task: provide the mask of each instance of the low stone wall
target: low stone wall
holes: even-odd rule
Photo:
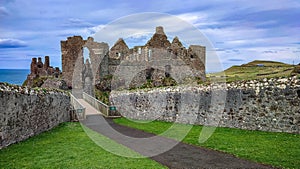
[[[296,133],[300,133],[300,79],[296,77],[286,78],[278,78],[236,82],[227,84],[217,84],[197,86],[182,86],[134,91],[112,91],[110,98],[116,106],[118,111],[124,116],[132,119],[151,120],[155,119],[159,120],[193,124],[208,125],[255,130]]]
[[[34,90],[26,87],[11,86],[4,84],[0,84],[0,149],[14,143],[21,141],[45,131],[46,131],[54,127],[63,122],[70,121],[70,101],[69,96],[65,93],[54,90],[38,89]]]

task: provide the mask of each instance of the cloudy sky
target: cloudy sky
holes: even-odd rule
[[[287,63],[300,63],[300,0],[213,0],[209,1],[193,0],[154,0],[150,1],[128,0],[112,0],[108,1],[100,0],[17,0],[0,0],[0,68],[19,68],[28,69],[32,58],[48,55],[51,57],[51,65],[56,66],[61,66],[60,40],[64,40],[69,36],[80,35],[86,38],[93,35],[107,25],[122,17],[143,12],[155,12],[164,13],[176,16],[198,28],[203,34],[212,44],[224,68],[245,63],[254,60],[270,60],[281,61]],[[167,34],[169,30],[164,30]]]

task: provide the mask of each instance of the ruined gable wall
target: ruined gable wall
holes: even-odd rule
[[[82,49],[82,47],[85,43],[81,36],[74,36],[72,37],[67,37],[69,38],[65,41],[61,41],[61,45],[62,61],[62,73],[63,77],[66,82],[68,86],[72,86],[72,79],[75,66],[77,60],[79,66],[83,64]],[[82,57],[82,59],[77,59],[81,57]]]
[[[68,85],[71,86],[73,81],[77,88],[81,88],[83,86],[79,84],[83,82],[79,79],[82,79],[81,74],[82,68],[84,63],[83,52],[83,47],[87,47],[89,50],[91,65],[94,76],[97,75],[95,79],[97,81],[103,74],[108,73],[107,60],[105,63],[105,57],[108,54],[109,48],[107,43],[101,43],[95,42],[93,38],[89,37],[86,41],[80,36],[68,37],[67,41],[61,41],[62,63],[62,74]],[[73,79],[73,74],[75,73],[77,75],[78,79]]]
[[[109,47],[107,43],[101,42],[102,43],[97,42],[96,43],[92,37],[88,37],[86,43],[82,46],[88,48],[89,52],[89,55],[91,66],[92,71],[94,78],[95,83],[98,83],[102,77],[106,76],[108,73],[108,58],[107,56],[109,51]]]

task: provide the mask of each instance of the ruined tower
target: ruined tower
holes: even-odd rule
[[[43,77],[43,76],[46,77],[50,76],[59,77],[60,73],[61,73],[58,67],[55,68],[55,71],[54,69],[51,65],[50,67],[50,60],[49,56],[45,56],[45,61],[43,64],[42,59],[40,56],[37,60],[37,58],[32,58],[32,60],[30,68],[30,73],[27,77],[26,82],[27,80],[27,84],[26,85],[31,87],[35,84],[33,83],[36,78]]]
[[[38,57],[37,67],[39,68],[43,68],[43,63],[41,57]]]
[[[30,74],[37,74],[37,58],[32,58],[31,67],[30,71],[31,69],[31,72]]]
[[[49,56],[45,56],[45,58],[44,69],[47,70],[50,66],[50,60]]]
[[[81,36],[74,36],[72,37],[68,37],[66,41],[61,41],[61,45],[62,61],[62,73],[63,77],[66,82],[68,86],[72,86],[72,78],[75,67],[76,62],[77,60],[78,64],[83,64],[82,50],[82,46],[83,46],[85,42],[82,38]],[[82,59],[77,59],[80,57],[82,57]]]
[[[97,75],[95,80],[99,79],[100,74],[105,71],[100,71],[100,69],[102,69],[100,65],[102,61],[108,53],[109,48],[107,43],[101,43],[95,42],[93,38],[91,37],[90,37],[86,40],[82,40],[84,39],[80,36],[75,36],[71,37],[68,37],[66,41],[61,41],[62,63],[62,74],[68,86],[72,86],[73,76],[74,72],[75,73],[74,77],[78,77],[78,79],[82,79],[83,78],[77,76],[82,76],[81,73],[83,69],[84,61],[83,52],[83,48],[88,48],[89,52],[89,56],[91,63],[91,68],[94,75]],[[78,88],[82,88],[82,82],[78,81],[74,82]]]

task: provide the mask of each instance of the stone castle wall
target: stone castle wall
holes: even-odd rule
[[[196,77],[205,80],[205,46],[192,45],[187,49],[183,46],[178,37],[175,37],[171,43],[169,41],[166,36],[162,27],[157,27],[156,31],[150,40],[143,46],[136,46],[130,50],[123,39],[119,39],[110,50],[109,55],[110,62],[109,63],[109,73],[115,76],[115,79],[120,79],[120,81],[135,82],[131,84],[124,84],[120,86],[127,88],[138,87],[144,84],[149,80],[159,83],[164,78],[169,76],[176,80],[177,83],[181,84],[185,82],[187,78]],[[147,75],[147,71],[152,69],[157,72],[162,72],[157,76]],[[121,82],[111,82],[114,84],[121,84]]]
[[[84,64],[83,49],[86,47],[89,51],[89,57],[91,65],[91,68],[94,75],[97,74],[96,78],[99,79],[99,76],[104,76],[106,72],[105,73],[105,69],[107,69],[103,63],[100,62],[105,60],[105,56],[108,52],[109,48],[107,43],[101,43],[95,42],[93,38],[91,37],[90,37],[86,40],[82,40],[84,39],[80,36],[72,36],[74,37],[70,37],[65,41],[61,41],[62,64],[62,73],[63,77],[69,86],[72,86],[72,82],[79,85],[83,76],[81,75],[83,68]],[[74,78],[79,78],[77,79],[73,79],[73,77],[74,71],[76,75]],[[78,86],[75,88],[82,88],[82,86]],[[102,67],[100,66],[98,65],[102,65]]]
[[[70,121],[70,100],[68,95],[64,93],[55,91],[46,91],[41,89],[35,90],[25,87],[13,86],[9,86],[4,84],[0,84],[0,149],[14,143],[21,141],[45,131],[49,130],[54,127],[63,122]]]
[[[270,79],[237,82],[227,84],[223,91],[220,86],[215,84],[206,86],[182,86],[162,88],[142,90],[138,91],[113,91],[110,97],[117,109],[123,116],[134,119],[147,120],[152,120],[156,119],[165,121],[194,124],[207,125],[217,125],[223,127],[238,128],[250,130],[256,130],[280,132],[300,133],[300,79],[296,77],[290,77],[290,78]],[[226,106],[223,107],[222,98]]]
[[[203,75],[200,71],[196,71],[186,64],[183,59],[177,58],[162,58],[158,59],[154,59],[147,62],[141,61],[135,61],[125,60],[120,62],[113,71],[114,71],[112,85],[113,90],[121,89],[126,88],[138,87],[142,85],[148,81],[146,80],[151,80],[155,83],[159,83],[166,77],[172,77],[178,84],[182,84],[190,77],[198,77]],[[147,73],[151,71],[154,73]],[[161,85],[156,85],[159,86]]]

